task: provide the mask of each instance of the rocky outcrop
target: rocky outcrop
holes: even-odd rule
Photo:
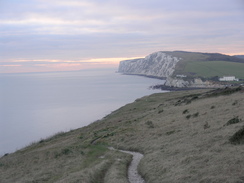
[[[157,52],[152,54],[151,54],[144,58],[138,59],[121,61],[119,67],[118,72],[125,74],[129,74],[140,75],[149,76],[153,77],[164,78],[168,77],[172,75],[175,69],[176,64],[181,60],[177,57],[173,57],[172,55],[164,53],[165,52]]]
[[[216,83],[213,82],[208,80],[204,81],[202,79],[198,78],[190,79],[186,80],[177,78],[168,77],[166,80],[164,85],[166,86],[182,88],[182,87],[199,88],[219,88],[223,87],[223,85]]]
[[[168,77],[165,82],[164,84],[165,86],[176,87],[181,87],[179,88],[184,87],[190,87],[188,86],[192,83],[189,81],[185,81],[182,79],[175,78],[169,77]]]

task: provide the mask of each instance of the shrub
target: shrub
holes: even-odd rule
[[[145,123],[148,127],[149,128],[154,128],[154,125],[152,121],[148,121]]]
[[[206,129],[210,128],[210,126],[207,121],[204,125],[204,129]]]
[[[58,158],[63,155],[67,155],[73,152],[68,148],[63,148],[65,149],[62,149],[60,153],[56,152],[55,151],[54,157],[57,158]]]
[[[239,103],[238,102],[236,99],[232,104],[233,106]]]
[[[188,119],[190,119],[191,115],[190,114],[185,117]]]
[[[66,148],[62,150],[61,153],[65,155],[67,155],[73,152],[68,148]]]
[[[235,133],[234,134],[234,135],[230,137],[229,141],[233,144],[237,145],[238,144],[244,144],[244,125],[242,128]]]
[[[182,112],[184,114],[189,113],[188,109],[187,109]]]
[[[163,110],[159,110],[158,112],[159,114],[163,112],[165,110],[161,109]]]
[[[40,143],[44,143],[45,141],[46,140],[42,139],[38,142]]]
[[[193,117],[198,117],[199,116],[199,112],[198,112],[194,114],[193,113]]]
[[[227,126],[233,124],[234,124],[238,123],[242,120],[238,118],[240,117],[237,116],[233,118],[228,121],[224,126]]]
[[[214,109],[215,107],[216,106],[211,106],[211,109]]]
[[[224,89],[219,89],[215,90],[208,95],[210,97],[215,97],[223,95],[228,95],[241,91],[243,91],[243,87],[241,86],[240,86],[236,88],[231,88],[227,87]]]
[[[174,131],[176,130],[174,130],[166,132],[166,135],[170,135],[176,132]]]

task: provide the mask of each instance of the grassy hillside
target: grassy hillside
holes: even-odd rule
[[[235,55],[235,57],[244,59],[244,55]]]
[[[193,75],[200,76],[208,78],[216,76],[227,76],[232,75],[238,77],[236,78],[244,79],[244,64],[242,63],[233,62],[221,61],[215,61],[207,62],[202,61],[198,62],[187,62],[185,69],[185,72],[190,73]]]
[[[188,76],[192,76],[211,77],[217,76],[221,77],[224,75],[233,75],[240,78],[244,78],[244,74],[243,70],[244,66],[244,59],[233,56],[230,56],[217,53],[208,53],[190,52],[177,51],[173,52],[166,52],[174,56],[182,58],[180,62],[177,63],[175,73],[174,71],[174,76],[178,75],[179,74],[183,74]]]
[[[108,147],[113,147],[119,149],[139,151],[145,155],[139,166],[139,170],[148,183],[177,182],[222,182],[227,182],[231,183],[244,182],[244,113],[244,89],[240,87],[231,89],[185,91],[154,94],[150,96],[144,97],[115,111],[103,119],[83,128],[64,133],[60,133],[50,138],[41,140],[12,154],[7,154],[0,159],[0,183],[17,182],[71,182],[97,183],[101,182],[112,183],[127,183],[126,170],[132,156],[118,151],[109,150]]]

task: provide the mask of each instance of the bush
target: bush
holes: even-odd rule
[[[191,115],[190,114],[185,117],[188,119],[190,119]]]
[[[198,112],[194,114],[193,113],[193,117],[198,117],[199,116],[199,112]]]
[[[233,106],[239,103],[238,102],[236,99],[232,104]]]
[[[149,128],[154,128],[154,125],[152,121],[148,121],[145,123],[148,127]]]
[[[176,130],[174,130],[166,132],[166,135],[170,135],[176,132],[174,131]]]
[[[238,123],[242,120],[238,118],[240,117],[237,116],[233,118],[228,121],[224,126],[227,126],[233,124],[234,124]]]
[[[58,153],[57,151],[54,156],[56,158],[62,157],[60,156],[64,155],[67,155],[73,152],[68,148],[65,148],[61,150],[62,151]]]
[[[65,155],[67,155],[73,152],[68,148],[66,148],[62,150],[61,153]]]
[[[204,129],[206,129],[210,128],[210,126],[207,121],[204,125]]]
[[[38,142],[40,143],[44,143],[45,141],[46,140],[42,139]]]
[[[188,109],[187,109],[182,112],[184,114],[189,113]]]
[[[161,109],[163,110],[159,110],[158,112],[159,114],[163,112],[165,110]]]
[[[238,144],[244,144],[244,126],[239,130],[234,134],[234,135],[230,137],[229,141],[233,144],[237,145]]]

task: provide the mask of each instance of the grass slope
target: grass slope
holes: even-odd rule
[[[145,155],[139,166],[139,170],[148,183],[177,182],[220,182],[227,182],[231,183],[244,182],[244,126],[244,93],[244,89],[240,87],[235,89],[202,90],[174,92],[155,94],[141,98],[115,111],[103,119],[83,128],[64,133],[60,133],[48,139],[42,140],[16,152],[0,158],[0,183],[11,182],[83,182],[128,183],[126,169],[131,159],[129,155],[116,151],[112,151],[107,148],[111,146],[121,149],[139,151]]]
[[[242,57],[238,57],[220,54],[218,53],[211,53],[189,52],[179,51],[176,51],[172,52],[164,52],[170,54],[173,56],[181,58],[180,62],[177,63],[173,76],[175,76],[179,74],[183,74],[189,76],[198,76],[207,78],[217,76],[221,77],[224,75],[233,75],[240,78],[244,78],[244,74],[243,70],[244,66],[244,60]]]
[[[238,77],[236,78],[244,79],[244,64],[242,63],[233,62],[221,61],[216,61],[206,62],[200,61],[202,62],[187,62],[185,69],[185,72],[190,73],[196,73],[196,76],[201,76],[207,78],[213,77],[216,76],[226,76],[232,75]]]

